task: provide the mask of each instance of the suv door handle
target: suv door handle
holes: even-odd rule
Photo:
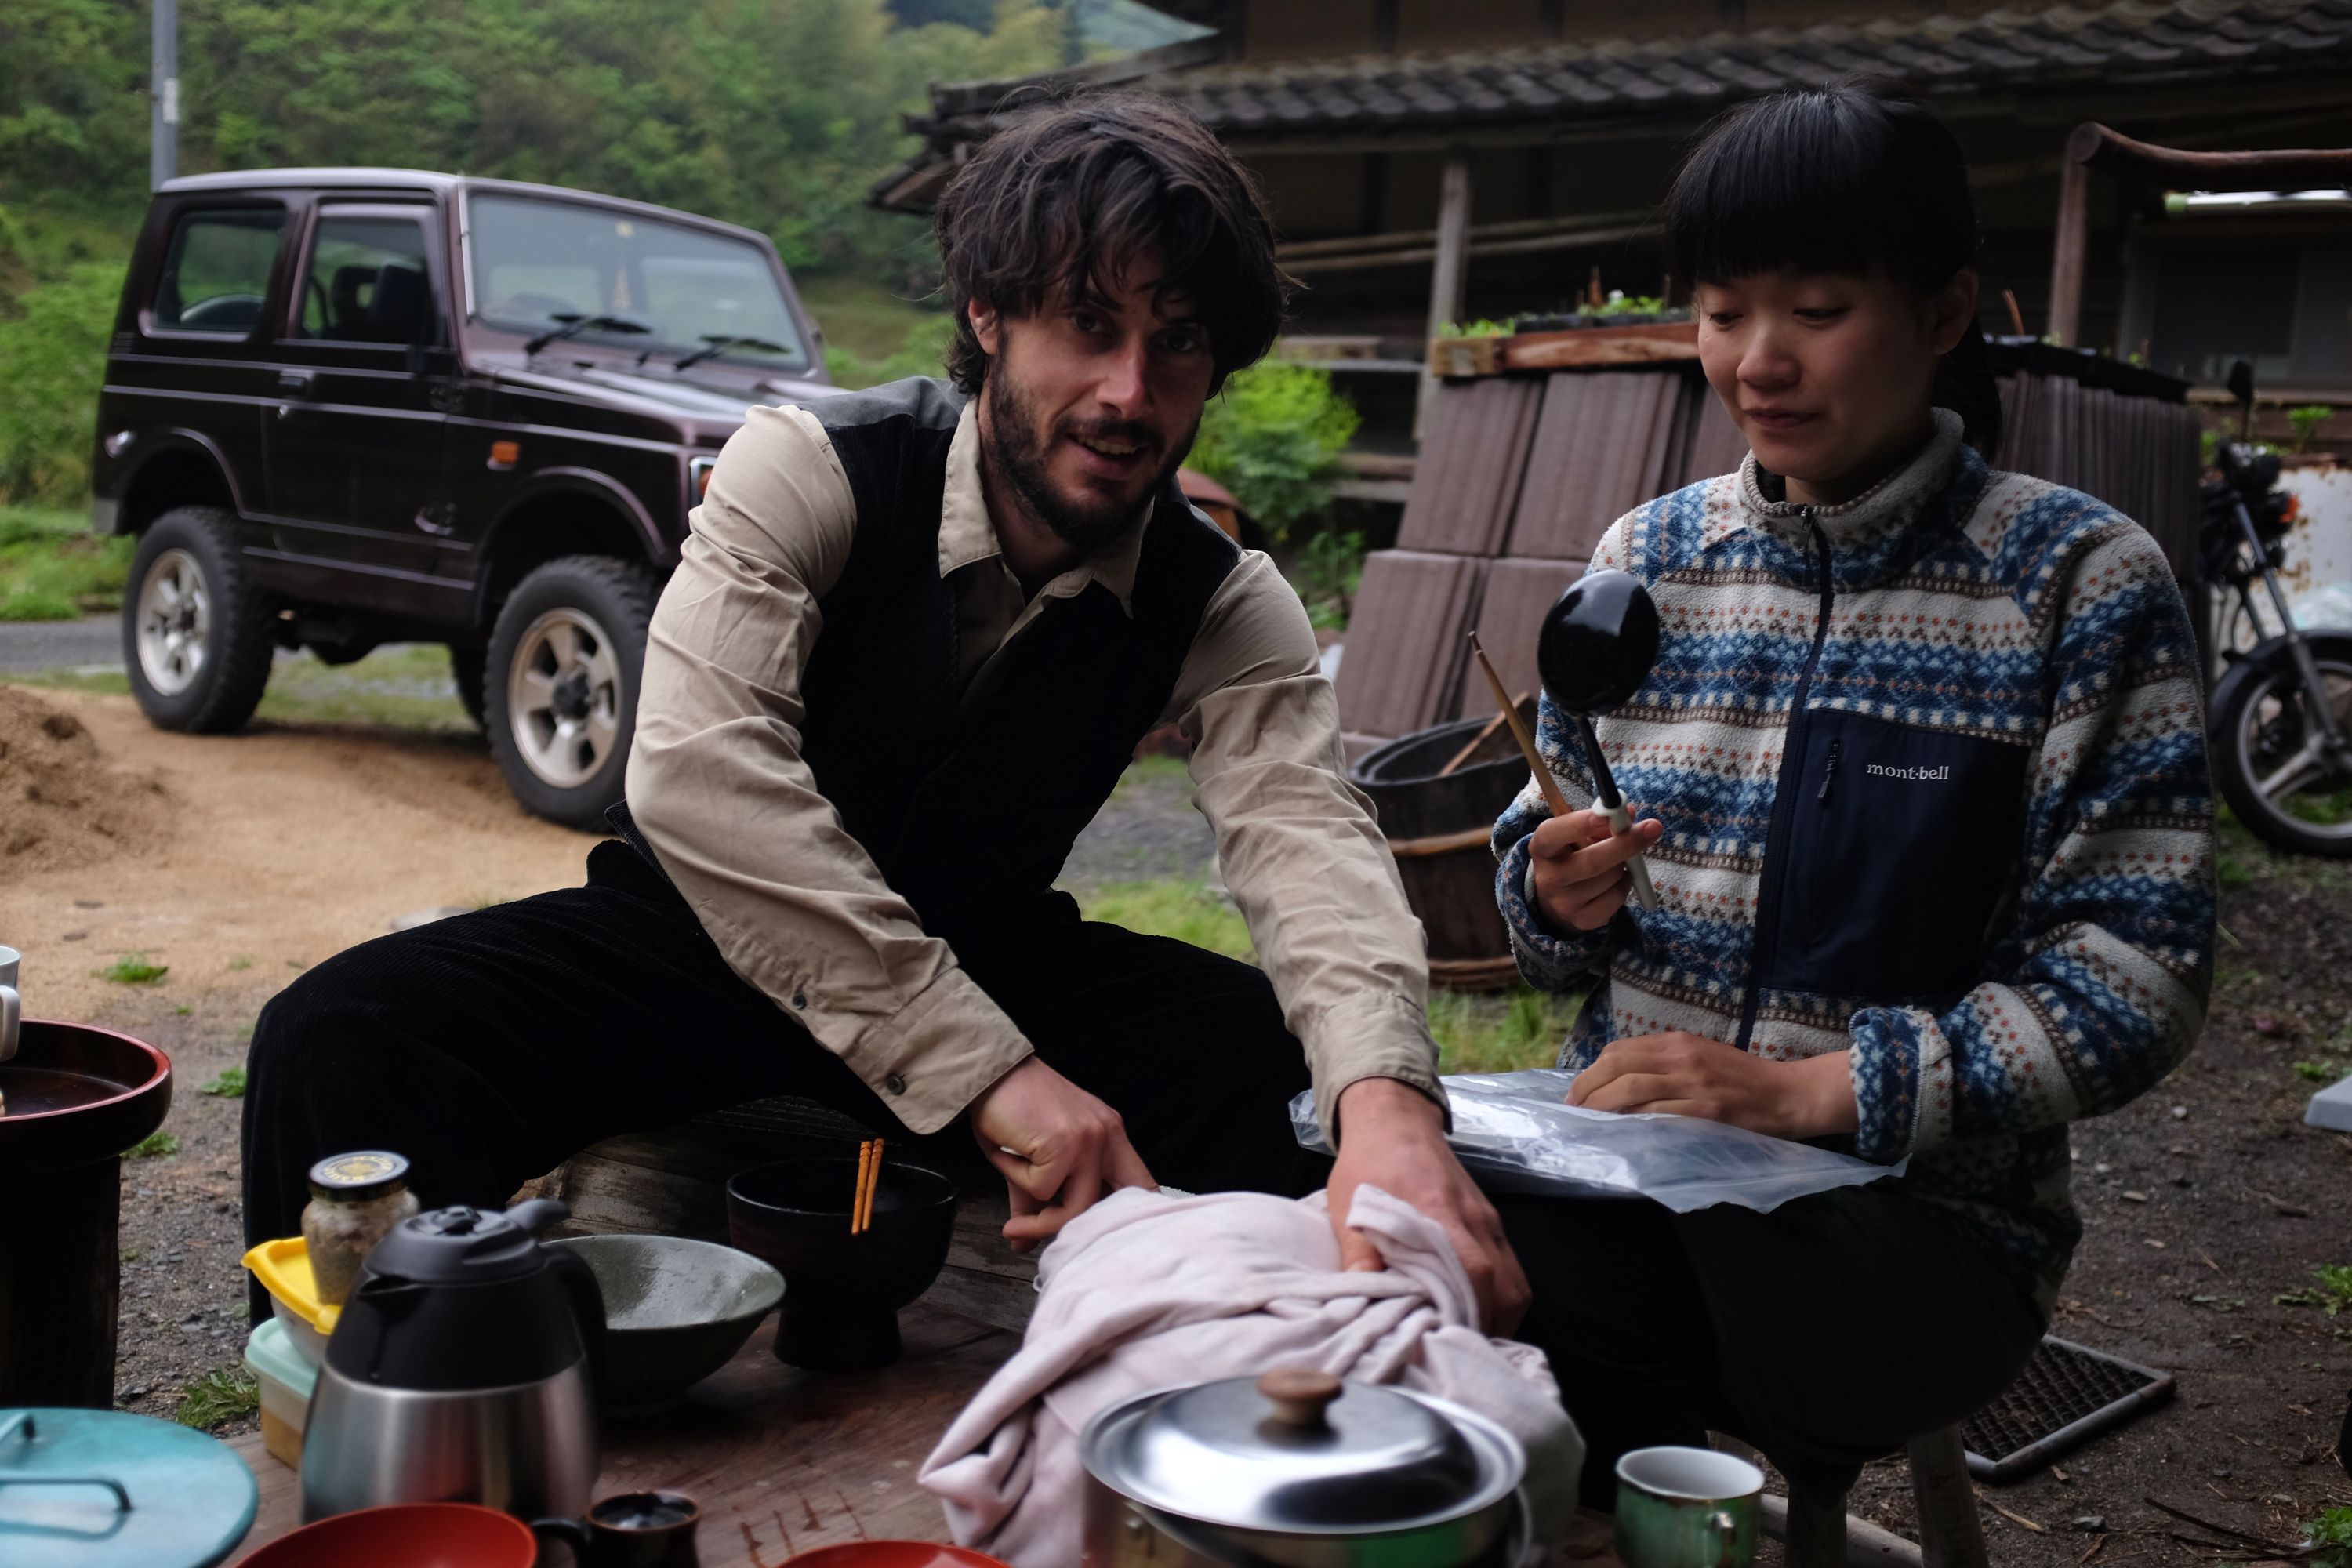
[[[308,373],[287,371],[280,371],[277,379],[277,392],[280,396],[308,397],[311,389],[311,376]]]

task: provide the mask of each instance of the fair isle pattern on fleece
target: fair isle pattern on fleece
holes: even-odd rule
[[[1903,1188],[1955,1214],[2049,1313],[2081,1227],[2069,1201],[2068,1121],[2115,1110],[2167,1076],[2198,1038],[2210,990],[2214,928],[2213,819],[2193,637],[2162,552],[2140,527],[2085,495],[2024,476],[1990,471],[1940,408],[1935,437],[1914,460],[1856,500],[1811,512],[1830,542],[1835,597],[1806,708],[1860,712],[1917,729],[2005,739],[2027,749],[2022,858],[1981,952],[1976,986],[1948,1013],[1768,988],[1759,1000],[1751,1048],[1785,1059],[1852,1047],[1860,1154],[1884,1163],[1912,1155]],[[1629,906],[1603,931],[1562,940],[1535,920],[1523,897],[1530,831],[1548,814],[1532,781],[1496,825],[1497,889],[1523,974],[1536,986],[1561,990],[1606,973],[1559,1058],[1569,1069],[1588,1066],[1610,1040],[1677,1029],[1727,1041],[1737,1038],[1756,926],[1762,864],[1791,704],[1820,618],[1820,580],[1805,509],[1768,498],[1752,454],[1738,470],[1640,506],[1608,531],[1591,564],[1626,569],[1648,584],[1664,625],[1658,667],[1626,708],[1598,725],[1616,780],[1635,813],[1661,816],[1666,835],[1648,857],[1661,907]],[[1538,744],[1572,806],[1594,799],[1580,740],[1546,698]]]

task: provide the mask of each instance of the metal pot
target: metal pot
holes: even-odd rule
[[[1311,1370],[1282,1369],[1255,1379],[1239,1378],[1147,1393],[1104,1410],[1086,1426],[1079,1451],[1088,1475],[1082,1562],[1086,1568],[1483,1568],[1516,1563],[1527,1542],[1530,1521],[1520,1489],[1527,1460],[1519,1442],[1491,1421],[1450,1403],[1395,1387],[1350,1383]]]

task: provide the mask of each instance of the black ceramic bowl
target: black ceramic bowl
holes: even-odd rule
[[[879,1176],[868,1228],[853,1237],[848,1225],[858,1165],[855,1155],[778,1162],[740,1173],[726,1184],[731,1245],[773,1265],[787,1280],[775,1348],[779,1359],[793,1366],[829,1371],[866,1370],[892,1364],[902,1354],[896,1311],[923,1293],[939,1274],[947,1255],[958,1198],[956,1184],[936,1171],[889,1160]]]

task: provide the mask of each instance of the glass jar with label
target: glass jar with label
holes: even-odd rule
[[[300,1226],[320,1303],[340,1306],[347,1299],[367,1254],[394,1226],[420,1211],[419,1202],[404,1184],[410,1163],[403,1155],[381,1151],[362,1151],[331,1156],[314,1164],[308,1177],[312,1200],[304,1209]]]

